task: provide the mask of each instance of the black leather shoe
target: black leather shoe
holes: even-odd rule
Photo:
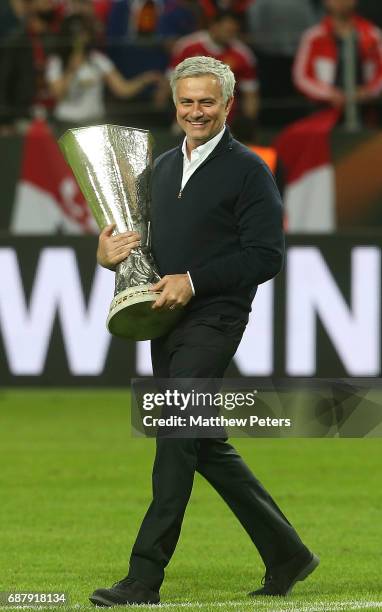
[[[302,581],[310,575],[319,564],[319,558],[308,550],[297,554],[287,562],[270,570],[267,571],[262,581],[263,586],[259,589],[248,594],[253,597],[258,596],[284,596],[289,594],[297,581]]]
[[[96,589],[89,598],[92,603],[97,606],[108,607],[119,605],[146,604],[158,604],[160,601],[159,593],[151,590],[140,582],[131,578],[125,577],[124,579],[114,584],[110,588]]]

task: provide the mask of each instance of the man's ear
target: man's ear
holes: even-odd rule
[[[228,115],[232,107],[234,99],[233,95],[232,97],[227,100],[226,105],[226,111],[227,115]]]

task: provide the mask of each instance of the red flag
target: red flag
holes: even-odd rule
[[[86,202],[78,186],[70,169],[66,163],[54,137],[48,125],[43,120],[35,120],[31,125],[26,135],[23,154],[21,177],[19,182],[11,229],[15,233],[53,233],[60,231],[67,233],[95,233],[97,229]]]
[[[334,171],[332,163],[330,145],[330,134],[339,119],[340,113],[337,109],[329,109],[314,114],[292,124],[285,129],[276,140],[275,147],[282,162],[285,170],[286,187],[284,196],[286,209],[288,231],[322,232],[334,230],[336,225],[335,214],[335,190]]]

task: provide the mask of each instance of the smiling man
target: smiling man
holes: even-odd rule
[[[177,326],[165,336],[152,341],[151,351],[154,376],[160,378],[221,379],[240,343],[258,285],[274,277],[281,269],[284,249],[281,201],[271,173],[258,156],[232,138],[225,121],[233,101],[235,78],[229,67],[216,59],[202,56],[186,59],[177,66],[172,76],[172,87],[178,122],[186,134],[182,145],[157,158],[153,174],[151,198],[152,247],[162,278],[152,289],[162,291],[153,308],[182,308],[183,316]],[[263,586],[249,595],[286,595],[297,581],[305,579],[320,562],[303,543],[290,523],[226,438],[197,438],[157,438],[153,477],[153,499],[144,518],[131,554],[128,576],[109,588],[97,589],[89,598],[94,604],[103,606],[157,603],[165,569],[176,547],[196,471],[206,478],[227,503],[248,534],[265,564],[265,578]],[[130,232],[113,238],[111,226],[100,234],[98,257],[99,264],[113,269],[139,242],[138,235]],[[215,552],[219,554],[218,542]]]
[[[211,75],[202,75],[196,78],[189,77],[180,80],[177,87],[177,120],[180,126],[186,132],[186,146],[188,157],[199,146],[210,140],[218,134],[224,126],[226,116],[232,105],[233,98],[230,98],[225,104],[222,98],[221,87],[219,81]]]

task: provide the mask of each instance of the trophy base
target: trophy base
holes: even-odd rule
[[[137,341],[142,340],[150,340],[164,335],[172,329],[181,317],[182,313],[182,309],[170,310],[153,310],[152,305],[161,292],[152,292],[149,285],[141,285],[136,287],[131,287],[117,294],[112,301],[107,322],[107,327],[110,333],[116,336]]]

